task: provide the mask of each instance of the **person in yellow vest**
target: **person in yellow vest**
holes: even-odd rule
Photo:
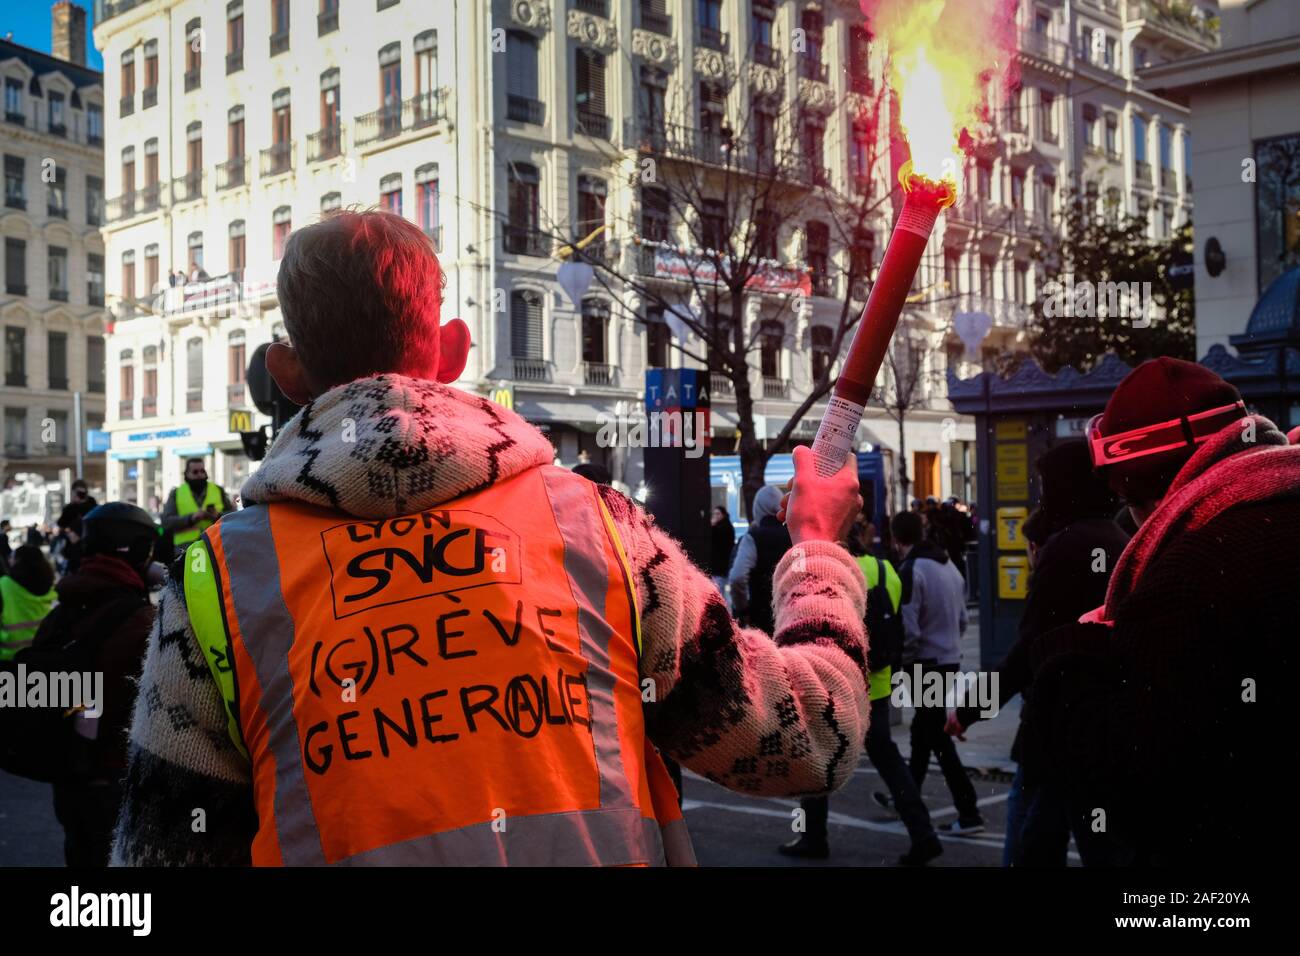
[[[215,483],[209,482],[203,458],[191,458],[186,461],[183,483],[171,492],[164,506],[161,520],[164,530],[170,533],[174,547],[182,548],[193,542],[224,513],[234,510],[225,490]]]
[[[459,319],[440,322],[443,276],[429,238],[411,222],[389,213],[347,211],[305,228],[288,239],[276,288],[289,338],[266,351],[267,368],[288,398],[302,404],[241,490],[243,509],[223,516],[173,564],[142,674],[123,806],[112,859],[118,864],[393,865],[690,865],[694,854],[664,757],[735,791],[758,795],[825,793],[846,782],[858,760],[867,717],[864,579],[841,540],[861,503],[855,466],[822,479],[806,447],[795,454],[796,476],[785,519],[796,548],[774,571],[775,638],[737,625],[708,576],[631,499],[555,465],[552,442],[515,412],[455,387],[470,356],[469,328]],[[188,827],[197,793],[206,812],[203,833]]]
[[[18,651],[30,646],[40,624],[53,607],[56,597],[54,589],[54,571],[40,549],[25,544],[13,552],[8,573],[0,577],[0,661],[11,661]]]
[[[865,744],[866,755],[889,790],[887,803],[898,812],[908,831],[912,846],[896,860],[900,866],[921,866],[942,853],[942,848],[919,790],[891,735],[890,714],[893,669],[901,664],[903,633],[900,611],[903,583],[891,563],[870,553],[871,539],[851,541],[852,551],[863,552],[856,558],[868,588],[866,624],[870,644],[868,681],[871,713]],[[781,853],[788,856],[824,859],[830,855],[827,828],[829,801],[825,796],[802,799],[805,829],[800,837],[778,848]],[[861,532],[861,524],[853,530]]]

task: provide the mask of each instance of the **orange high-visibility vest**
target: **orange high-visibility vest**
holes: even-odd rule
[[[232,714],[250,758],[259,826],[251,850],[256,865],[356,864],[694,864],[694,858],[671,778],[645,733],[634,586],[618,534],[592,483],[561,468],[539,467],[431,510],[392,519],[366,520],[296,503],[257,505],[229,514],[205,533],[229,644],[234,683]]]

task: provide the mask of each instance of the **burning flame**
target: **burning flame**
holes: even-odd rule
[[[904,189],[914,188],[917,178],[950,194],[947,203],[954,202],[971,138],[969,130],[978,124],[990,90],[1005,90],[1015,82],[1011,52],[1015,47],[1015,17],[1017,0],[861,0],[874,34],[886,43],[889,53],[889,82],[896,99],[900,131],[908,146],[910,158],[899,171]]]

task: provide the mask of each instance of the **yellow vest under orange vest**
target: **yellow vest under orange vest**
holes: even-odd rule
[[[647,864],[695,862],[671,779],[644,732],[635,595],[620,541],[594,485],[564,469],[543,466],[421,513],[372,522],[296,503],[255,506],[224,516],[188,554],[185,591],[210,553],[230,656],[208,647],[191,598],[191,617],[220,682],[224,668],[233,676],[232,719],[251,759],[259,827],[251,851],[254,864]]]

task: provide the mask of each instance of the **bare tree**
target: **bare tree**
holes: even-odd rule
[[[885,357],[885,374],[883,383],[873,390],[873,400],[886,410],[897,426],[898,437],[897,492],[896,509],[906,508],[912,481],[908,470],[905,425],[910,412],[928,406],[939,379],[940,371],[932,358],[940,352],[944,337],[931,328],[923,316],[913,309],[904,310]]]

